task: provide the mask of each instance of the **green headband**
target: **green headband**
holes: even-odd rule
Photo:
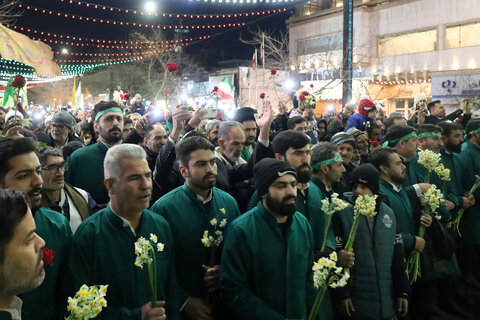
[[[412,131],[412,132],[400,138],[385,141],[382,146],[387,146],[391,143],[392,143],[404,140],[409,140],[410,138],[417,137],[417,135],[415,131]]]
[[[322,165],[326,165],[326,166],[343,161],[339,153],[335,157],[319,162],[314,165],[311,169],[311,171],[318,170],[321,166]]]
[[[468,135],[469,134],[473,133],[477,133],[480,132],[480,128],[476,128],[478,129],[471,130],[470,132],[466,132],[465,130],[464,138],[466,139]]]
[[[425,132],[418,135],[419,138],[425,138],[434,136],[437,137],[441,137],[441,133],[439,132]]]
[[[105,114],[110,112],[114,112],[119,113],[123,116],[123,112],[120,108],[116,107],[112,107],[107,109],[106,109],[97,113],[95,117],[95,122],[98,121],[99,118]]]

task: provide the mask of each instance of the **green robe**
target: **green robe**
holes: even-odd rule
[[[479,148],[467,140],[462,146],[462,152],[458,155],[457,160],[462,170],[460,170],[462,175],[461,180],[464,192],[469,192],[476,180],[475,175],[480,175],[480,148]],[[469,208],[465,211],[460,224],[460,233],[464,241],[477,245],[480,245],[480,188],[478,188],[474,194],[475,200],[475,205]]]
[[[409,161],[407,170],[405,180],[403,184],[405,187],[409,187],[415,184],[422,183],[426,181],[427,171],[425,167],[418,162],[419,156],[418,151],[417,154]],[[450,182],[446,181],[442,181],[434,171],[429,174],[429,183],[434,184],[441,190],[444,195],[444,198],[453,202],[457,199],[455,194],[454,189]],[[446,210],[445,206],[441,204],[438,212],[441,216],[441,222],[447,222],[451,220],[451,213]]]
[[[384,198],[384,203],[394,210],[398,231],[402,234],[403,242],[406,252],[406,256],[414,249],[415,243],[415,238],[418,233],[419,225],[418,200],[412,204],[410,200],[413,196],[409,197],[405,188],[402,188],[399,192],[394,190],[392,185],[388,182],[382,179],[379,180],[380,186],[380,190]]]
[[[108,192],[104,184],[104,169],[103,164],[108,148],[105,144],[99,141],[95,144],[76,150],[67,160],[65,175],[65,182],[89,192],[97,204],[105,204],[109,202],[109,197]]]
[[[67,303],[62,294],[63,286],[63,281],[67,268],[67,259],[70,249],[72,233],[67,219],[61,214],[46,208],[41,208],[34,212],[34,218],[36,225],[38,235],[44,239],[45,243],[45,248],[52,249],[55,253],[55,258],[53,264],[45,268],[45,278],[42,284],[35,289],[19,296],[23,300],[22,313],[29,319],[42,320],[63,319],[60,313],[65,310]]]
[[[108,306],[99,314],[98,319],[133,320],[140,319],[142,306],[150,301],[150,291],[147,265],[140,268],[134,265],[136,257],[134,247],[134,243],[141,237],[150,240],[150,234],[155,234],[158,238],[158,242],[165,244],[164,251],[156,252],[157,288],[157,301],[165,300],[165,308],[168,319],[179,319],[179,306],[177,302],[176,279],[174,265],[174,244],[171,229],[166,221],[161,217],[145,209],[137,231],[135,235],[129,226],[124,224],[120,217],[114,213],[109,206],[88,218],[78,228],[73,238],[71,253],[69,259],[69,267],[73,280],[73,288],[71,288],[71,295],[84,284],[91,285],[108,285],[106,300]]]
[[[264,320],[305,319],[315,296],[313,285],[312,271],[313,259],[313,243],[311,230],[307,219],[297,212],[281,227],[272,215],[265,210],[263,205],[260,201],[256,207],[239,217],[229,226],[226,234],[222,260],[221,285],[228,306],[232,311],[234,316],[239,319]]]
[[[240,213],[236,202],[232,196],[222,190],[215,188],[211,189],[213,193],[211,201],[205,204],[198,200],[196,194],[185,184],[177,188],[168,193],[161,198],[152,206],[151,210],[163,216],[171,226],[175,243],[175,265],[180,292],[179,297],[180,305],[183,305],[189,296],[201,298],[205,296],[204,272],[203,265],[208,266],[211,262],[211,250],[203,245],[201,241],[204,231],[207,230],[213,234],[213,226],[209,223],[213,218],[217,218],[218,220],[227,219],[227,225],[237,217]],[[220,249],[216,248],[217,254],[213,263],[219,264],[218,256]],[[225,209],[225,214],[223,214],[221,209]]]
[[[450,169],[450,179],[451,177],[450,185],[453,191],[454,195],[450,200],[455,203],[458,210],[463,204],[463,188],[461,184],[461,167],[455,158],[459,155],[452,153],[448,153],[444,150],[441,150],[441,162],[446,168]]]

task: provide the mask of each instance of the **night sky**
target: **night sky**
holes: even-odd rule
[[[240,32],[244,38],[248,38],[248,27],[255,29],[259,27],[266,30],[286,30],[285,21],[293,11],[293,3],[271,3],[243,4],[235,3],[223,4],[215,3],[184,0],[168,1],[160,1],[156,0],[156,12],[196,14],[217,13],[240,13],[287,8],[285,13],[251,17],[242,17],[227,19],[197,19],[183,18],[183,25],[194,25],[247,22],[247,26],[234,29],[230,28],[195,30],[191,31],[185,36],[192,37],[210,35],[212,38],[195,43],[185,49],[186,54],[194,54],[200,50],[210,52],[223,60],[236,59],[251,59],[254,48],[239,42]],[[36,30],[66,35],[77,36],[108,40],[128,40],[131,32],[138,31],[147,32],[151,29],[81,21],[77,19],[65,18],[33,11],[33,7],[92,18],[160,25],[180,25],[180,19],[176,18],[149,16],[122,12],[94,9],[91,4],[89,8],[83,4],[79,6],[75,0],[71,5],[68,0],[26,0],[21,3],[24,7],[30,5],[30,10],[24,9],[24,15],[16,21],[15,25]],[[113,1],[91,0],[93,4],[105,5],[132,10],[145,11],[145,1],[137,1],[117,0]],[[98,48],[57,45],[46,42],[56,51],[66,48],[72,52],[99,52]],[[60,54],[59,59],[92,59],[89,57],[66,57]],[[167,30],[167,38],[174,39],[174,33]],[[31,37],[35,34],[22,31]],[[113,52],[106,48],[105,52]],[[122,52],[122,50],[114,50],[114,52]]]

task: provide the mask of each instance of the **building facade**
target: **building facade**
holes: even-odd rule
[[[413,100],[416,94],[421,93],[434,99],[440,99],[447,107],[455,108],[462,97],[474,97],[480,92],[480,0],[356,0],[354,4],[353,30],[354,98],[366,94],[384,105],[387,113],[398,111],[406,114],[413,105]],[[295,15],[287,21],[290,35],[290,45],[291,69],[295,70],[307,80],[325,82],[332,78],[340,78],[342,57],[343,17],[343,0],[315,0],[298,6]],[[341,99],[338,95],[329,97],[325,95],[322,99]]]

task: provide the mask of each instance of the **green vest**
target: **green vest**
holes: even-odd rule
[[[104,184],[104,171],[103,162],[108,149],[108,147],[100,141],[95,144],[76,150],[67,160],[65,175],[65,181],[73,186],[80,188],[90,193],[90,194],[97,204],[105,204],[109,202],[109,197],[108,192]]]
[[[204,246],[201,241],[204,231],[209,230],[212,234],[213,228],[209,221],[214,218],[227,219],[227,227],[240,213],[237,204],[233,197],[221,190],[216,188],[212,189],[213,195],[211,201],[205,204],[198,200],[196,194],[185,184],[177,188],[168,193],[161,198],[151,207],[151,211],[159,214],[167,220],[172,229],[175,246],[175,264],[180,293],[180,302],[181,306],[189,296],[204,298],[205,293],[204,276],[204,272],[202,265],[210,265],[210,249]],[[215,264],[219,264],[219,254],[216,258]],[[225,215],[221,213],[221,209],[225,209]],[[216,253],[220,253],[221,249],[218,249]]]
[[[66,310],[67,300],[62,296],[64,288],[64,283],[66,275],[66,267],[68,256],[70,249],[72,233],[67,219],[59,213],[46,208],[41,208],[34,212],[34,218],[37,229],[36,233],[45,240],[45,248],[52,249],[55,253],[55,258],[53,264],[45,268],[45,278],[41,285],[33,290],[19,296],[23,300],[22,313],[27,319],[44,320],[50,320],[56,318]]]
[[[156,251],[157,301],[166,300],[165,308],[168,319],[179,319],[179,305],[177,301],[177,288],[174,264],[174,243],[171,229],[163,217],[144,209],[137,232],[134,234],[128,225],[123,225],[123,220],[111,210],[110,205],[88,218],[79,226],[73,238],[71,253],[69,259],[69,267],[73,281],[70,296],[83,284],[92,285],[109,285],[106,298],[108,306],[99,314],[98,319],[140,319],[142,306],[150,301],[150,291],[147,266],[145,264],[142,269],[134,265],[135,260],[134,243],[141,237],[149,240],[151,233],[156,235],[159,242],[165,244],[164,251]]]
[[[480,148],[468,141],[462,145],[462,150],[456,159],[461,169],[460,171],[462,175],[461,180],[464,192],[469,192],[476,180],[475,175],[480,175]],[[466,210],[461,220],[460,227],[460,232],[463,240],[470,243],[478,245],[480,244],[480,188],[478,188],[474,194],[475,198],[475,205]]]
[[[362,319],[385,319],[395,317],[395,299],[393,293],[392,266],[395,238],[397,228],[395,215],[391,209],[386,204],[382,203],[379,211],[374,219],[374,228],[372,231],[365,216],[361,216],[358,227],[353,248],[355,255],[355,264],[352,269],[352,288],[350,294],[355,310],[354,317]],[[354,216],[354,211],[352,205],[342,211],[339,215],[340,227],[340,231],[343,239],[348,239]],[[347,192],[344,196],[348,196]]]
[[[455,160],[456,154],[451,153],[447,153],[445,150],[441,150],[441,162],[446,168],[450,169],[450,176],[451,180],[449,184],[451,189],[453,192],[453,196],[447,195],[452,197],[448,199],[455,203],[456,206],[459,207],[463,204],[463,188],[460,183],[461,177],[461,168]]]
[[[279,225],[273,216],[265,210],[260,201],[255,208],[242,215],[227,227],[222,260],[220,283],[228,306],[237,319],[266,320],[305,319],[314,299],[313,277],[312,272],[313,258],[312,235],[310,227],[305,217],[297,212],[293,216],[288,218],[285,224]]]

